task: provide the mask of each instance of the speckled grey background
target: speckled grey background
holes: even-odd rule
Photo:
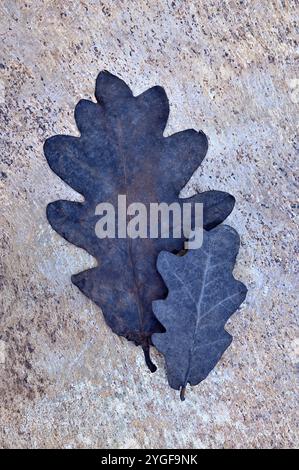
[[[295,276],[298,196],[295,174],[299,92],[298,51],[296,44],[296,1],[255,0],[251,1],[122,1],[2,0],[0,6],[0,29],[1,219],[1,329],[0,333],[1,447],[201,448],[298,447],[296,369],[299,345],[296,312],[298,280]],[[169,97],[171,110],[166,135],[190,127],[204,130],[209,137],[210,147],[205,162],[193,177],[186,191],[217,189],[231,192],[238,200],[228,222],[240,232],[242,243],[235,275],[249,287],[248,299],[240,311],[230,319],[227,328],[234,337],[233,343],[207,380],[187,393],[187,399],[183,404],[167,384],[161,355],[154,354],[160,370],[152,376],[145,368],[141,351],[110,332],[104,323],[101,312],[70,283],[70,275],[94,264],[93,259],[58,236],[46,222],[45,211],[46,203],[59,198],[81,199],[52,173],[45,161],[42,150],[43,140],[56,133],[77,134],[73,117],[74,106],[80,98],[92,98],[96,73],[104,68],[127,80],[136,95],[156,83],[164,86]]]

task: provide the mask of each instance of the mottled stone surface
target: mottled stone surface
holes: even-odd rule
[[[1,216],[1,329],[0,333],[1,447],[197,448],[298,447],[296,369],[299,347],[296,311],[298,284],[296,277],[296,214],[298,205],[295,169],[299,92],[299,71],[294,67],[299,56],[295,35],[295,1],[114,1],[2,0],[0,6],[0,30]],[[71,284],[70,275],[94,264],[93,259],[58,236],[47,223],[45,213],[47,203],[57,198],[81,198],[51,172],[43,156],[42,145],[46,138],[57,133],[76,134],[73,116],[74,106],[80,98],[92,98],[95,79],[100,69],[107,69],[125,79],[137,94],[156,83],[164,86],[170,99],[171,112],[166,135],[190,127],[204,130],[210,139],[210,148],[204,163],[185,189],[189,195],[196,190],[217,189],[233,193],[238,201],[228,222],[240,232],[242,242],[235,275],[249,287],[248,299],[240,311],[230,319],[227,329],[234,337],[233,343],[207,380],[187,392],[187,400],[181,404],[176,392],[168,388],[162,357],[156,353],[154,358],[160,368],[152,376],[145,368],[141,350],[112,334],[105,325],[100,311]]]

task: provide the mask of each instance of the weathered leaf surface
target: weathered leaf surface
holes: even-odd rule
[[[100,72],[96,84],[96,102],[81,100],[76,107],[75,118],[81,137],[57,135],[47,140],[44,147],[45,156],[52,170],[74,189],[84,196],[84,203],[61,200],[47,205],[47,216],[52,227],[67,240],[85,250],[97,259],[98,267],[74,275],[71,280],[84,294],[102,308],[106,321],[113,331],[143,347],[149,367],[154,370],[148,354],[151,334],[164,330],[153,314],[151,304],[154,299],[163,298],[167,292],[164,284],[156,269],[156,257],[161,250],[180,250],[183,246],[183,239],[97,239],[95,232],[95,225],[99,218],[95,213],[96,205],[101,202],[110,202],[116,207],[118,194],[126,195],[128,205],[133,202],[141,202],[147,205],[151,202],[187,202],[178,198],[179,192],[205,157],[208,145],[206,136],[201,132],[187,130],[165,138],[163,134],[169,112],[168,100],[163,88],[155,86],[135,98],[128,86],[121,80],[107,72]],[[204,226],[209,229],[222,222],[230,213],[235,199],[227,193],[211,191],[193,197],[192,202],[204,202]]]
[[[235,230],[228,226],[220,226],[208,232],[204,232],[203,244],[200,249],[188,251],[185,256],[179,256],[163,251],[158,256],[157,267],[169,290],[168,297],[164,300],[153,301],[153,311],[157,318],[165,328],[165,333],[153,335],[153,343],[165,357],[169,383],[171,387],[177,390],[181,389],[181,398],[184,399],[184,393],[187,383],[195,385],[204,380],[219,360],[232,341],[232,337],[224,328],[226,322],[245,299],[247,290],[243,284],[235,279],[232,273],[239,247],[239,237]]]

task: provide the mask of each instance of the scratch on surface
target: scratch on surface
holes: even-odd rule
[[[68,375],[69,375],[72,369],[79,363],[81,359],[84,355],[87,350],[91,347],[94,341],[94,337],[93,337],[87,341],[82,348],[79,353],[75,358],[70,364],[68,370]]]
[[[6,349],[6,343],[2,340],[0,340],[0,364],[4,364],[5,363],[6,351],[5,353]]]

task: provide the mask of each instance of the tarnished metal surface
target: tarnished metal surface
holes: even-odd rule
[[[296,184],[299,82],[298,57],[295,28],[296,2],[259,0],[245,1],[121,1],[1,0],[0,5],[0,127],[1,245],[0,434],[2,447],[174,447],[234,447],[298,447],[296,366],[299,352],[296,314],[298,310],[296,246],[298,238]],[[202,129],[210,138],[208,154],[184,191],[185,196],[212,189],[227,191],[235,196],[237,203],[227,223],[237,229],[242,241],[234,275],[248,286],[248,295],[240,313],[231,318],[226,328],[235,339],[215,369],[204,382],[188,391],[188,400],[180,404],[176,392],[168,386],[161,356],[153,351],[153,359],[159,369],[153,375],[145,368],[141,349],[111,333],[98,308],[70,283],[71,274],[94,266],[94,259],[83,250],[70,244],[52,230],[45,216],[45,206],[56,199],[83,200],[50,170],[43,155],[43,142],[54,134],[78,134],[73,116],[75,105],[82,98],[93,99],[95,76],[104,68],[124,78],[136,95],[159,83],[166,90],[171,109],[165,137],[186,128]]]

